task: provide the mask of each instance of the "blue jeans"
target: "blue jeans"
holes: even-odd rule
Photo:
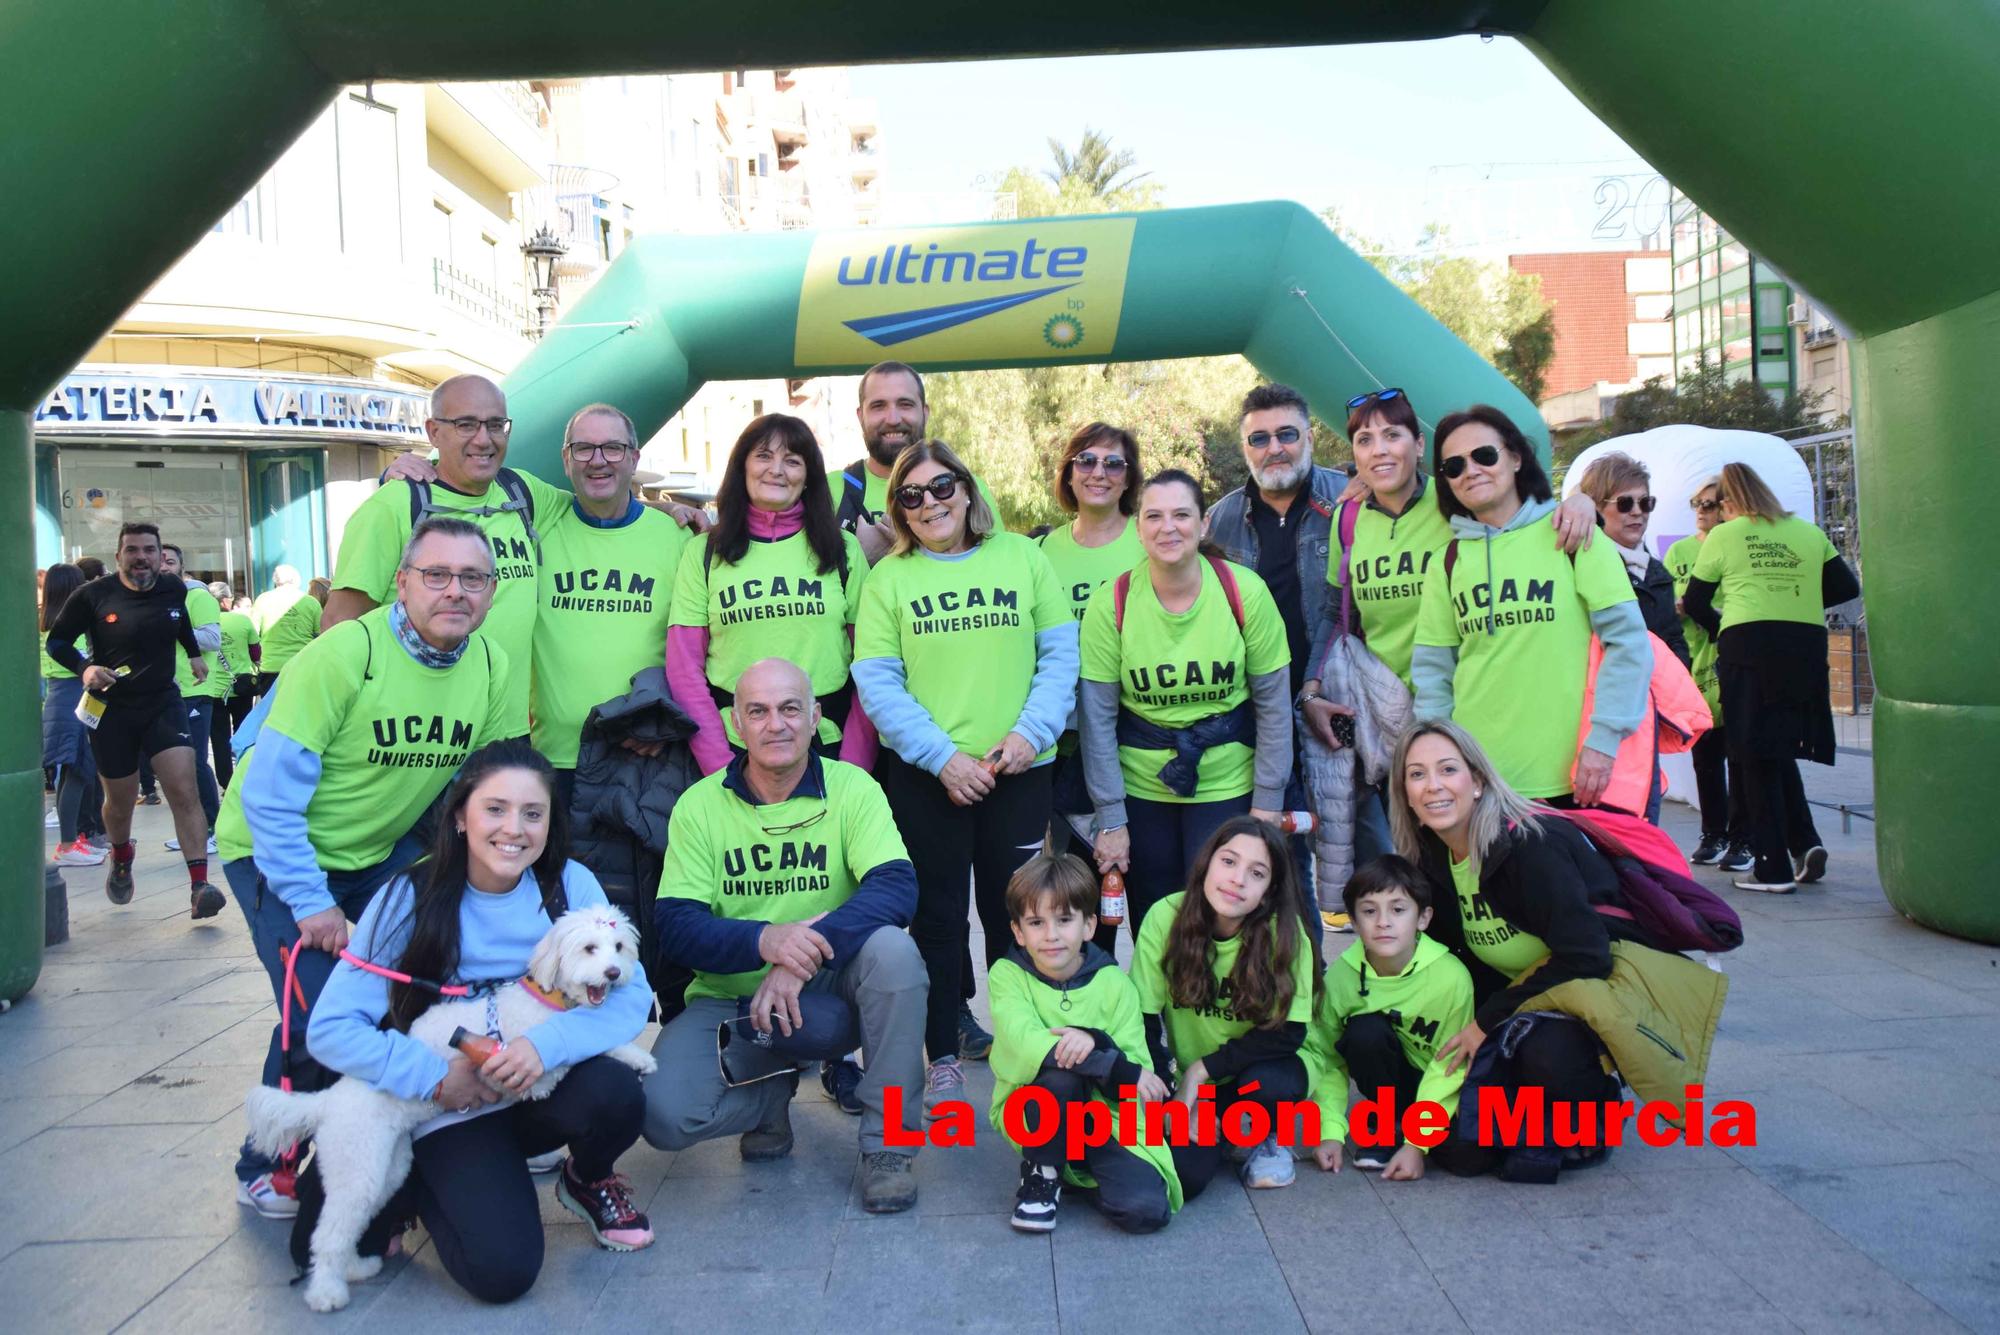
[[[293,913],[265,881],[252,858],[240,858],[223,865],[224,876],[249,925],[258,960],[264,965],[280,1009],[278,1022],[274,1024],[262,1076],[264,1086],[277,1088],[286,1066],[283,1037],[283,992],[286,971],[278,947],[289,949],[300,937]],[[290,1066],[295,1089],[311,1091],[331,1083],[335,1074],[318,1066],[305,1051],[305,1036],[309,1014],[336,963],[336,957],[318,949],[300,952],[293,973],[306,1001],[301,1007],[295,997],[291,1013]],[[414,862],[424,851],[420,843],[406,834],[382,862],[361,871],[328,871],[328,887],[337,905],[351,922],[358,920],[378,890],[396,873]],[[236,1169],[240,1181],[249,1181],[277,1165],[250,1149],[246,1139]]]
[[[219,809],[219,792],[210,756],[209,743],[213,707],[216,703],[212,697],[184,697],[189,721],[189,731],[195,758],[197,792],[209,833],[214,831]],[[200,856],[200,850],[183,850],[189,856]]]
[[[1396,851],[1386,815],[1383,789],[1379,786],[1358,786],[1355,796],[1355,819],[1353,861],[1357,868],[1374,859]]]

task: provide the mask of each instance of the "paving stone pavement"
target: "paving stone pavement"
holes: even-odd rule
[[[1749,943],[1724,961],[1732,987],[1708,1082],[1709,1099],[1748,1098],[1759,1110],[1757,1147],[1621,1148],[1607,1165],[1546,1188],[1435,1176],[1410,1185],[1302,1166],[1292,1189],[1249,1193],[1223,1179],[1154,1237],[1123,1237],[1078,1202],[1052,1236],[1019,1236],[1008,1227],[1013,1159],[997,1136],[919,1157],[920,1205],[910,1216],[871,1218],[859,1209],[853,1126],[807,1082],[797,1104],[798,1150],[781,1164],[745,1166],[727,1141],[672,1155],[639,1146],[622,1161],[661,1239],[649,1252],[619,1256],[594,1249],[580,1223],[545,1200],[547,1263],[532,1294],[508,1308],[480,1310],[445,1278],[424,1237],[335,1317],[313,1317],[287,1283],[286,1228],[235,1205],[231,1167],[274,1012],[239,913],[192,925],[163,807],[140,809],[139,897],[122,909],[107,904],[98,868],[69,874],[73,941],[50,951],[37,989],[0,1022],[0,1325],[17,1332],[326,1330],[346,1326],[509,1330],[962,1329],[1121,1331],[1136,1327],[1334,1331],[2000,1330],[2000,951],[1942,937],[1899,918],[1878,890],[1870,823],[1822,821],[1833,861],[1826,883],[1785,899],[1728,893],[1744,915]],[[1809,792],[1865,802],[1867,758],[1843,755],[1837,773],[1807,766]],[[1679,838],[1694,833],[1693,814],[1670,803],[1666,822]],[[972,1063],[970,1097],[983,1109],[991,1077]]]

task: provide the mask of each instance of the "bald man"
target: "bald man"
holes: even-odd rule
[[[879,1214],[906,1210],[916,1202],[912,1149],[885,1145],[885,1088],[900,1087],[904,1109],[922,1108],[923,1036],[928,980],[907,928],[917,900],[915,876],[881,788],[861,769],[812,752],[820,715],[807,673],[787,660],[765,659],[747,668],[737,683],[732,711],[747,753],[686,791],[673,809],[656,913],[662,958],[695,971],[685,1010],[662,1031],[652,1050],[659,1068],[647,1081],[646,1139],[657,1148],[677,1150],[719,1136],[739,1135],[742,1158],[752,1162],[783,1158],[794,1145],[788,1111],[802,1060],[838,1060],[859,1044],[866,1064],[859,1088],[864,1207]]]

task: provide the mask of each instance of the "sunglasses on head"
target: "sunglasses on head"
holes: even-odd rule
[[[1404,392],[1401,388],[1385,388],[1380,390],[1364,393],[1348,400],[1346,406],[1350,411],[1359,408],[1371,401],[1386,402],[1403,396]]]
[[[1628,495],[1620,495],[1613,503],[1615,508],[1619,513],[1630,514],[1635,507],[1642,513],[1651,515],[1657,504],[1656,496],[1648,495],[1639,498]]]
[[[1445,457],[1439,462],[1438,473],[1448,480],[1455,480],[1465,473],[1469,461],[1482,467],[1492,467],[1499,462],[1501,453],[1500,446],[1482,445],[1472,449],[1465,455]]]
[[[950,500],[955,494],[960,482],[955,475],[947,473],[935,477],[928,484],[900,486],[893,497],[902,508],[912,510],[920,508],[924,504],[926,493],[941,502]]]

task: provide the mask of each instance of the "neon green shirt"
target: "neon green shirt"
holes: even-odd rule
[[[175,682],[184,698],[211,698],[216,694],[213,683],[229,683],[228,674],[218,670],[219,651],[204,652],[201,656],[207,670],[205,681],[198,685],[194,680],[186,651],[177,644]],[[204,587],[188,587],[186,593],[186,610],[191,626],[196,629],[219,624],[221,615],[219,601]]]
[[[223,638],[222,655],[227,665],[227,676],[232,678],[252,675],[259,669],[251,656],[251,647],[261,645],[262,639],[251,615],[225,609],[220,616]],[[221,695],[229,694],[226,689]]]
[[[1028,696],[1037,663],[1036,637],[1040,632],[1073,623],[1066,598],[1047,559],[1033,541],[1012,533],[994,532],[965,555],[936,558],[921,548],[879,561],[866,580],[856,631],[854,659],[898,658],[905,664],[907,688],[961,752],[977,757],[987,755],[1016,726]],[[1052,745],[1038,759],[1054,755]]]
[[[317,635],[323,607],[311,594],[295,589],[271,590],[258,598],[253,608],[253,621],[263,641],[260,671],[278,674],[301,649]]]
[[[1092,594],[1098,586],[1140,566],[1146,559],[1138,539],[1136,523],[1128,517],[1123,530],[1112,542],[1096,547],[1085,547],[1078,544],[1069,525],[1054,528],[1038,541],[1068,596],[1073,617],[1082,622]]]
[[[880,787],[861,768],[821,758],[824,794],[813,784],[810,768],[791,798],[773,805],[754,805],[725,784],[742,766],[735,764],[703,778],[680,797],[671,814],[658,898],[684,898],[706,905],[719,918],[777,923],[799,922],[844,905],[869,870],[908,856]],[[732,974],[695,973],[688,996],[732,999],[752,996],[770,967]]]
[[[1838,553],[1821,529],[1796,515],[1775,522],[1747,515],[1717,525],[1703,542],[1692,577],[1717,584],[1721,606],[1721,630],[1760,620],[1823,625],[1822,570]]]
[[[845,581],[837,568],[823,573],[803,531],[776,541],[751,540],[740,563],[710,561],[705,538],[691,541],[681,555],[676,578],[672,624],[708,630],[707,681],[732,693],[744,669],[769,657],[784,657],[808,673],[815,696],[829,695],[848,683],[851,651],[850,630],[859,614],[868,565],[857,538],[851,533],[841,534],[847,558]],[[840,728],[830,719],[822,719],[821,740],[837,744]],[[730,742],[740,745],[729,710],[721,713]]]
[[[614,528],[591,525],[569,505],[543,529],[543,551],[539,571],[539,605],[532,633],[532,742],[559,769],[575,768],[581,729],[592,707],[627,693],[636,672],[663,663],[676,570],[688,532],[664,514],[643,506],[633,521]]]
[[[418,665],[394,638],[385,606],[333,627],[299,654],[288,667],[264,725],[321,757],[321,775],[306,809],[307,834],[323,870],[355,870],[377,865],[449,782],[472,750],[505,736],[505,696],[496,686],[507,678],[505,651],[476,631],[456,665],[439,670]],[[260,750],[254,747],[223,800],[215,835],[223,862],[254,855],[253,841],[242,811],[242,790],[255,782]]]
[[[498,582],[481,632],[503,651],[513,670],[503,687],[513,736],[528,735],[532,641],[538,601],[537,571],[542,557],[528,538],[522,515],[512,512],[460,515],[485,533],[491,542]],[[411,529],[411,483],[391,479],[359,506],[343,531],[332,587],[357,591],[381,605],[395,601],[394,577]],[[496,479],[481,496],[466,496],[438,481],[431,484],[432,505],[445,514],[485,508],[500,512],[507,495]],[[544,537],[571,503],[571,494],[522,473],[534,508],[535,524]]]
[[[1465,943],[1481,961],[1512,979],[1548,956],[1549,949],[1543,940],[1534,934],[1520,930],[1493,912],[1480,888],[1480,867],[1473,858],[1462,861],[1451,859],[1451,876],[1458,900]]]
[[[1229,562],[1246,618],[1239,630],[1219,578],[1204,560],[1201,590],[1187,612],[1169,613],[1160,604],[1146,568],[1135,571],[1129,587],[1122,638],[1117,628],[1115,585],[1102,584],[1090,599],[1080,636],[1082,679],[1118,684],[1120,706],[1162,727],[1181,729],[1209,716],[1231,710],[1248,701],[1250,678],[1288,667],[1291,657],[1284,623],[1265,582],[1253,571]],[[1158,771],[1174,757],[1172,751],[1119,747],[1126,795],[1158,802],[1213,802],[1253,791],[1253,747],[1229,743],[1208,749],[1201,758],[1195,792],[1183,798],[1160,782]]]
[[[1702,627],[1683,615],[1680,624],[1691,655],[1691,674],[1709,706],[1716,725],[1722,720],[1717,669],[1718,647]],[[1670,546],[1662,559],[1672,578],[1676,597],[1685,595],[1703,540],[1703,534],[1697,533],[1682,538]]]
[[[1132,975],[1144,1013],[1162,1015],[1177,1066],[1183,1071],[1257,1026],[1258,1017],[1238,1019],[1232,1015],[1227,1004],[1229,980],[1241,948],[1241,937],[1210,941],[1211,974],[1217,981],[1217,1004],[1206,1008],[1183,1008],[1173,1003],[1164,967],[1164,956],[1173,921],[1187,892],[1178,892],[1159,901],[1147,913],[1132,954]],[[1309,1024],[1313,1010],[1312,952],[1303,939],[1292,969],[1294,995],[1283,1020]],[[1307,1060],[1309,1078],[1316,1075],[1316,1061]]]
[[[1623,562],[1611,543],[1599,542],[1570,558],[1554,546],[1547,524],[1536,522],[1492,538],[1491,569],[1498,593],[1489,594],[1485,542],[1463,540],[1448,584],[1442,555],[1428,572],[1415,643],[1456,649],[1453,719],[1476,736],[1503,777],[1522,795],[1537,798],[1571,793],[1592,634],[1589,613],[1635,599]]]
[[[1468,968],[1443,945],[1420,932],[1412,959],[1394,976],[1381,975],[1368,964],[1365,945],[1357,940],[1326,969],[1324,999],[1314,1018],[1308,1043],[1318,1060],[1322,1078],[1312,1095],[1321,1108],[1323,1139],[1339,1140],[1348,1133],[1349,1073],[1337,1045],[1356,1016],[1378,1014],[1390,1020],[1406,1063],[1421,1073],[1416,1100],[1438,1102],[1449,1114],[1455,1110],[1467,1067],[1447,1075],[1437,1050],[1475,1017],[1474,988]],[[1376,1092],[1370,1088],[1361,1094],[1372,1099]]]
[[[1392,516],[1369,501],[1359,501],[1349,562],[1353,607],[1368,648],[1408,684],[1425,577],[1451,539],[1449,522],[1438,508],[1427,479],[1422,479],[1402,516]],[[1335,540],[1329,551],[1328,583],[1336,589],[1327,606],[1330,619],[1340,614],[1338,537],[1340,513],[1335,511]]]

